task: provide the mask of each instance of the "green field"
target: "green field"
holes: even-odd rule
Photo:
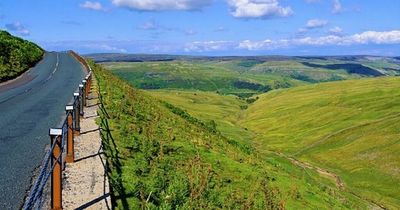
[[[400,207],[400,194],[398,190],[400,181],[400,148],[399,144],[400,126],[397,122],[400,117],[400,103],[397,99],[400,95],[400,79],[393,77],[366,78],[371,76],[356,73],[361,62],[368,67],[364,71],[375,74],[371,69],[375,69],[387,75],[396,75],[397,64],[383,59],[373,61],[363,58],[348,64],[342,64],[340,58],[324,60],[300,61],[296,60],[286,61],[251,62],[238,60],[218,61],[181,61],[125,63],[104,63],[106,68],[132,85],[146,90],[148,94],[158,99],[161,104],[165,101],[186,111],[192,116],[202,121],[205,126],[214,128],[229,142],[235,142],[241,152],[246,148],[251,148],[250,153],[267,174],[273,174],[275,187],[279,189],[281,202],[285,203],[287,209],[309,208],[336,209],[348,208],[352,209],[381,208],[396,209]],[[234,83],[239,80],[271,87],[268,91],[256,90],[257,85],[250,85],[251,89],[241,88]],[[284,87],[274,87],[273,83],[288,84]],[[330,80],[346,80],[333,82]],[[295,195],[298,190],[299,198]],[[339,69],[344,66],[348,69]],[[237,186],[246,185],[242,183]]]
[[[246,97],[276,89],[287,88],[307,84],[322,82],[352,79],[363,77],[368,77],[384,73],[384,71],[367,67],[359,63],[348,63],[335,60],[326,61],[322,60],[300,60],[296,59],[288,60],[274,60],[268,61],[240,60],[235,59],[231,60],[180,60],[156,62],[120,62],[102,63],[105,67],[112,70],[115,74],[129,82],[136,87],[143,89],[172,89],[214,91],[220,94],[234,94],[242,97]],[[391,63],[390,67],[399,68],[399,64]],[[355,73],[351,73],[354,67],[360,69]],[[380,66],[382,62],[374,61],[373,64]]]

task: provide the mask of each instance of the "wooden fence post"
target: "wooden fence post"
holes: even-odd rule
[[[89,84],[88,86],[90,91],[91,88],[92,80],[92,72],[89,72],[88,78]]]
[[[83,106],[85,107],[87,103],[86,104],[87,100],[87,80],[82,80],[83,88]]]
[[[89,95],[90,89],[90,79],[89,81],[90,76],[88,74],[85,78],[86,82],[86,88],[85,86],[86,94],[87,100]]]
[[[75,136],[79,136],[80,134],[80,100],[80,96],[79,92],[75,92],[74,95],[74,109],[73,114],[74,126],[74,132]]]
[[[51,166],[55,165],[54,166],[51,177],[51,209],[54,210],[62,210],[62,169],[61,162],[62,156],[61,158],[62,152],[62,129],[50,129],[49,133],[51,140],[51,145],[55,144],[53,151],[52,150]]]
[[[66,105],[67,123],[67,145],[67,149],[66,162],[69,163],[73,163],[74,161],[74,145],[73,126],[73,113],[74,109],[73,106],[69,105],[67,107]]]
[[[83,110],[84,102],[83,104],[84,100],[84,88],[83,84],[79,84],[79,97],[80,95],[79,102],[80,102],[79,106],[80,110],[80,114],[83,118],[84,115],[84,111]]]

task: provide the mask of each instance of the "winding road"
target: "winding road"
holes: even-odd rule
[[[21,207],[25,195],[31,183],[31,178],[34,174],[35,170],[41,163],[46,147],[50,142],[48,131],[50,127],[55,127],[60,124],[65,114],[65,105],[71,101],[73,93],[84,76],[84,70],[80,63],[68,53],[48,52],[44,57],[36,66],[13,81],[0,84],[0,209],[17,209]]]

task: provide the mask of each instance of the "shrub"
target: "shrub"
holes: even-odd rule
[[[0,30],[0,82],[15,78],[31,67],[35,65],[42,57],[44,52],[40,47],[33,43],[11,35],[8,32]]]

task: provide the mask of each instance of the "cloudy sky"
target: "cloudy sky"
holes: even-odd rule
[[[72,49],[82,53],[105,52],[136,53],[157,53],[207,55],[339,55],[362,54],[400,56],[400,0],[55,0],[0,0],[0,28],[38,43],[48,50],[63,50]]]

